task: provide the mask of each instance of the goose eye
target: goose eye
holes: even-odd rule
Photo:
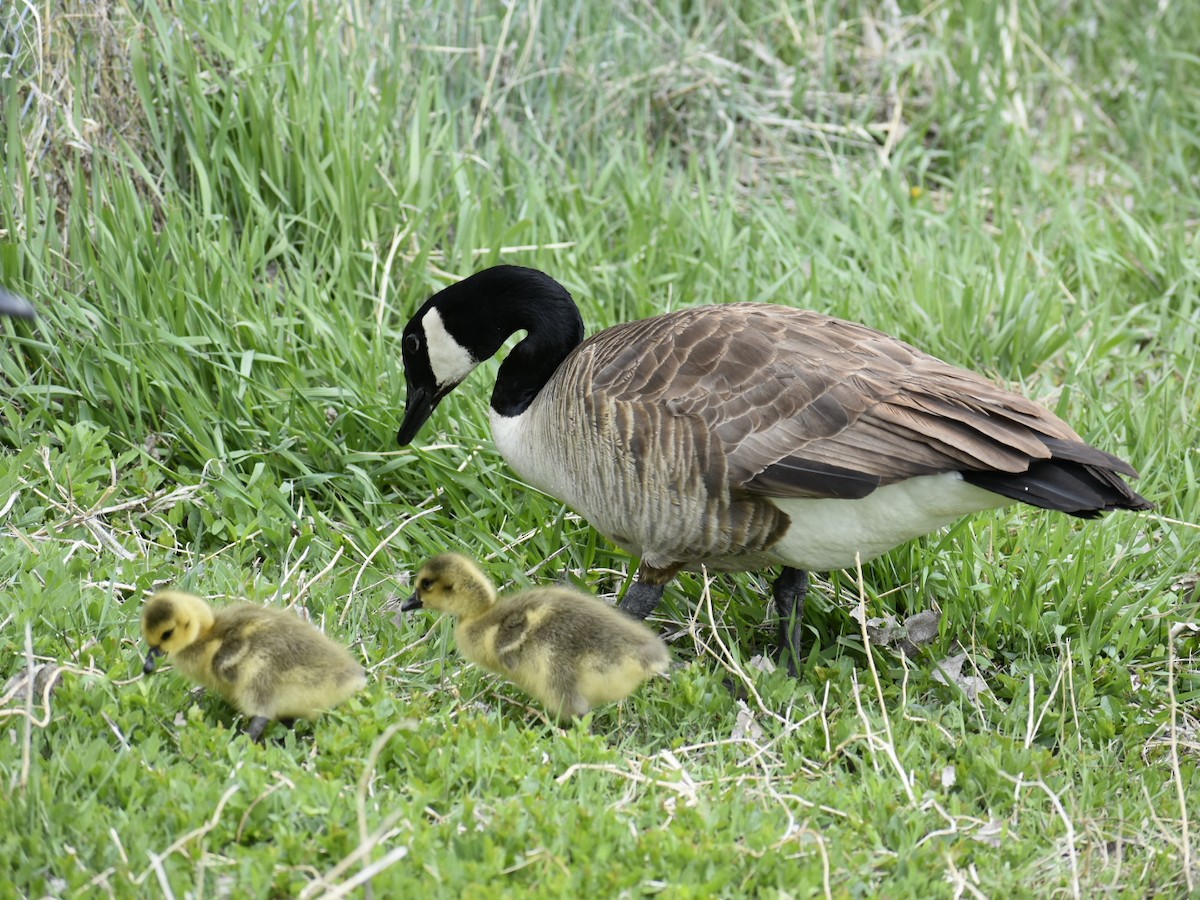
[[[161,640],[164,641],[170,640],[174,631],[174,627],[165,631],[161,636]]]
[[[420,347],[420,338],[415,334],[409,334],[404,341],[404,349],[409,353],[415,353],[419,351]]]
[[[433,586],[433,580],[430,578],[425,578],[420,581],[419,587],[421,591],[426,591],[430,590]]]

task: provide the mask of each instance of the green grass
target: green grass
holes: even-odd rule
[[[1199,884],[1195,574],[1200,547],[1199,239],[1200,25],[1185,3],[812,3],[312,4],[56,0],[0,10],[0,280],[39,305],[38,321],[0,323],[0,838],[9,874],[0,896],[342,895],[369,880],[377,896],[964,896],[1179,896]],[[670,641],[680,669],[574,731],[557,731],[513,689],[458,659],[447,624],[385,610],[426,555],[451,547],[477,555],[506,584],[572,579],[611,598],[632,564],[559,504],[521,485],[492,448],[485,415],[492,363],[441,405],[414,448],[393,444],[404,396],[397,341],[408,315],[438,286],[499,260],[542,267],[573,290],[590,330],[692,303],[751,298],[805,306],[866,322],[1021,389],[1062,414],[1090,441],[1133,462],[1157,511],[1084,523],[1024,508],[985,515],[897,550],[863,570],[819,578],[809,610],[810,649],[798,682],[748,665],[773,636],[763,575],[679,579],[653,623]],[[365,660],[372,684],[340,710],[258,748],[237,735],[238,716],[171,673],[143,679],[137,620],[145,593],[166,583],[225,598],[298,605]],[[941,610],[940,637],[913,659],[866,647],[851,610],[862,601],[869,615]],[[963,650],[987,689],[975,697],[935,677],[940,661]],[[51,696],[28,689],[19,676],[42,663],[58,676]]]

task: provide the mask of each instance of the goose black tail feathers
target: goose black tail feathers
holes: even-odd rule
[[[1081,518],[1096,518],[1106,512],[1121,509],[1142,511],[1153,509],[1153,504],[1132,489],[1119,475],[1137,477],[1137,472],[1123,460],[1082,443],[1074,443],[1052,439],[1043,440],[1053,455],[1050,459],[1034,461],[1025,472],[1013,473],[994,471],[963,471],[963,478],[969,483],[1009,498],[1043,508],[1059,511]]]

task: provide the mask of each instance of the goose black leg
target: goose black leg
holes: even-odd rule
[[[779,617],[778,632],[778,662],[781,666],[786,661],[788,672],[792,677],[797,677],[800,658],[804,606],[808,583],[807,572],[789,567],[784,567],[779,577],[773,584],[775,602]]]
[[[630,586],[620,604],[618,608],[635,619],[643,620],[656,608],[662,598],[665,584],[651,584],[645,581],[638,579]]]
[[[263,716],[255,716],[251,720],[246,733],[255,743],[263,743],[262,735],[271,720]]]

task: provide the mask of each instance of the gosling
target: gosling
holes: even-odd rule
[[[539,587],[498,599],[493,584],[469,558],[448,552],[428,560],[416,575],[416,593],[400,607],[404,611],[423,607],[448,614],[457,619],[455,638],[460,651],[469,660],[506,678],[540,701],[559,723],[585,715],[595,705],[622,700],[652,675],[667,673],[670,656],[664,643],[646,626],[586,593],[565,587]]]
[[[250,719],[246,734],[259,743],[265,729],[276,718],[290,726],[295,718],[312,719],[348,698],[366,684],[365,672],[345,648],[337,644],[312,625],[286,611],[243,603],[213,610],[202,598],[178,591],[163,591],[148,599],[142,615],[142,633],[150,648],[143,667],[147,676],[155,670],[156,658],[166,654],[186,677],[219,694]]]

